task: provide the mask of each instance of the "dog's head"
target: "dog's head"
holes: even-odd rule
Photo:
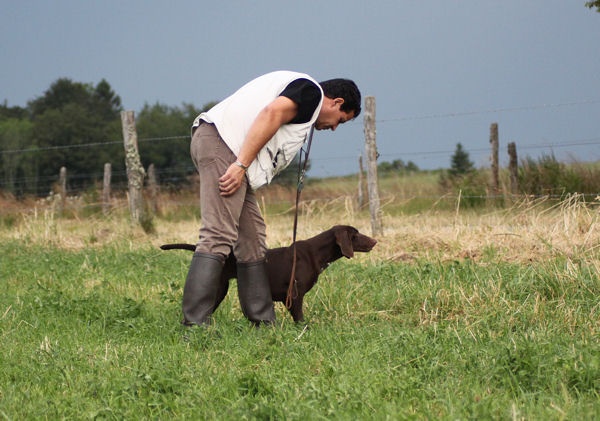
[[[355,227],[344,225],[337,225],[331,228],[335,235],[336,241],[340,248],[343,256],[347,258],[351,258],[354,256],[354,252],[370,252],[377,243],[377,240],[361,233]]]

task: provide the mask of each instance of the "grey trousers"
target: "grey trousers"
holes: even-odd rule
[[[199,173],[200,179],[200,197],[201,225],[198,242],[196,246],[196,252],[220,255],[226,258],[232,250],[239,262],[256,262],[265,258],[266,250],[266,228],[255,195],[246,178],[241,186],[233,195],[225,197],[221,196],[219,190],[219,179],[236,159],[235,155],[228,147],[213,124],[203,122],[195,131],[192,137],[190,149],[192,159]]]

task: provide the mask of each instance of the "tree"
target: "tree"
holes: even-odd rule
[[[0,189],[7,189],[18,194],[27,193],[48,194],[62,166],[68,167],[69,188],[81,190],[101,181],[104,164],[110,161],[113,170],[112,181],[115,186],[126,182],[123,144],[120,114],[122,107],[120,98],[104,78],[96,85],[72,81],[67,78],[60,78],[51,84],[48,90],[41,96],[29,102],[27,108],[9,107],[6,102],[0,105]],[[178,184],[185,180],[194,170],[189,154],[190,125],[199,113],[212,107],[214,103],[207,103],[201,110],[185,102],[181,107],[171,107],[159,104],[152,106],[146,105],[139,114],[137,127],[141,159],[145,167],[154,162],[160,176],[161,168],[170,172],[162,178]]]
[[[475,170],[474,165],[469,159],[469,155],[463,148],[461,143],[457,143],[455,151],[451,158],[451,168],[446,172],[441,172],[438,183],[443,193],[453,192],[461,195],[461,206],[473,207],[483,204],[485,200],[487,185],[484,172]]]
[[[111,162],[116,173],[124,168],[123,148],[118,142],[121,138],[120,116],[121,100],[113,91],[108,83],[104,79],[95,86],[61,78],[52,84],[43,96],[29,103],[33,122],[34,143],[45,152],[39,156],[37,172],[42,179],[37,193],[47,193],[61,166],[67,167],[69,171],[70,187],[84,188],[102,177],[102,169],[105,162]]]
[[[597,12],[600,12],[600,0],[596,0],[594,1],[587,2],[586,1],[585,6],[591,9],[595,7]]]
[[[18,185],[16,181],[19,178],[26,181],[36,179],[30,172],[30,158],[19,151],[24,149],[31,145],[32,123],[28,120],[22,120],[14,118],[10,118],[0,122],[0,154],[1,158],[0,175],[0,188],[14,194],[21,194],[27,186],[23,184]]]
[[[395,160],[390,163],[385,161],[378,165],[378,171],[385,173],[390,173],[395,172],[405,174],[403,173],[415,172],[419,171],[418,166],[413,162],[409,160],[406,164],[403,160],[399,159],[400,160]]]
[[[461,143],[457,143],[455,151],[451,158],[451,167],[449,171],[450,175],[455,177],[458,176],[465,175],[473,171],[475,165],[469,160],[469,155],[463,148]]]
[[[145,104],[136,119],[136,124],[141,160],[146,169],[150,164],[154,164],[161,182],[167,182],[177,184],[181,183],[187,176],[195,172],[189,150],[191,125],[196,116],[202,112],[212,107],[215,103],[209,103],[198,109],[192,105],[184,103],[180,108],[157,103],[153,105]],[[168,167],[169,173],[164,172]]]
[[[5,100],[4,104],[0,105],[0,121],[12,118],[19,119],[25,119],[28,117],[28,113],[27,109],[18,106],[10,107],[8,106]]]
[[[102,79],[95,87],[92,93],[92,100],[93,102],[92,107],[96,113],[99,113],[103,120],[109,121],[119,114],[122,108],[120,97],[114,92],[106,80]]]

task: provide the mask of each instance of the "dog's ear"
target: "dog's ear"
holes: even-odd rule
[[[346,230],[339,230],[335,232],[336,242],[339,246],[341,250],[343,256],[347,258],[351,258],[354,256],[354,252],[351,237],[351,233]]]

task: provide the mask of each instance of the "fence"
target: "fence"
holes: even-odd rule
[[[131,213],[135,219],[141,218],[135,209],[143,209],[141,190],[145,179],[149,212],[154,213],[160,212],[160,180],[165,180],[171,174],[186,174],[190,176],[196,173],[191,164],[167,168],[155,168],[151,164],[147,169],[147,176],[139,161],[139,156],[138,161],[129,163],[125,171],[114,171],[112,163],[105,163],[103,171],[86,174],[68,174],[68,168],[57,168],[57,175],[46,179],[55,183],[54,200],[59,199],[57,209],[61,212],[66,205],[67,196],[81,195],[82,191],[69,189],[69,181],[79,178],[97,180],[102,180],[101,199],[92,206],[99,204],[106,215],[111,211],[111,196],[127,191]],[[366,156],[370,161],[366,163],[367,171],[363,167],[363,156],[358,157],[357,169],[358,181],[358,189],[352,196],[356,196],[357,207],[361,208],[367,204],[374,205],[372,226],[374,230],[379,230],[377,218],[378,213],[377,206],[379,191],[376,173],[377,168],[376,159],[381,159],[375,143],[375,122],[385,123],[393,121],[426,120],[436,118],[456,117],[462,115],[472,115],[477,113],[498,112],[578,105],[588,105],[588,102],[569,103],[527,107],[519,107],[442,115],[433,115],[375,120],[374,97],[365,99],[365,130]],[[463,199],[467,198],[488,199],[506,196],[506,192],[516,198],[519,190],[517,147],[515,142],[508,143],[508,189],[501,186],[500,173],[498,124],[492,123],[490,127],[489,147],[469,151],[473,152],[489,154],[491,165],[489,188],[485,195],[461,194]],[[550,144],[551,148],[600,144],[600,138],[593,138],[567,142]],[[122,117],[126,157],[132,156],[132,147],[127,145],[127,139],[135,136],[135,140],[128,142],[132,145],[138,142],[135,130],[125,128],[126,118]],[[56,146],[51,149],[92,147],[116,144],[124,141],[88,144]],[[4,158],[21,154],[29,154],[44,151],[39,149],[33,150],[0,150]],[[148,139],[140,139],[139,142],[144,142],[181,139],[187,141],[188,135]],[[449,154],[453,151],[424,151],[419,154],[428,155]],[[520,145],[521,150],[541,147],[540,145]],[[21,178],[13,181],[26,184],[32,180]],[[6,182],[0,181],[0,191],[6,190]],[[134,123],[133,116],[129,116],[127,121]],[[372,101],[372,114],[367,105]],[[421,198],[429,198],[433,195],[426,195]],[[553,197],[551,193],[544,197]],[[364,174],[367,175],[365,184]],[[453,196],[446,195],[445,199]]]

